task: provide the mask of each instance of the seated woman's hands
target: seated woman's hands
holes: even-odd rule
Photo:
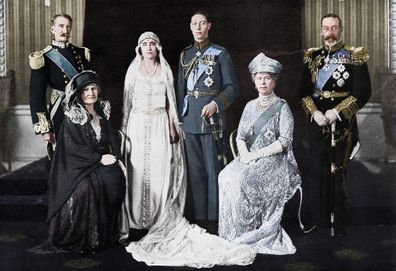
[[[249,163],[253,160],[255,160],[253,153],[248,150],[246,143],[244,140],[237,140],[237,144],[238,150],[240,157],[241,162],[248,164]]]
[[[253,161],[257,159],[255,152],[248,152],[240,155],[240,160],[244,163],[248,164]]]
[[[117,160],[115,156],[110,154],[105,154],[104,156],[103,154],[100,162],[104,165],[109,165],[114,164]]]
[[[239,142],[239,140],[237,143],[240,155],[240,159],[242,162],[247,164],[252,162],[253,161],[263,157],[269,156],[283,151],[283,148],[280,142],[276,140],[274,142],[267,146],[257,150],[249,152],[247,149],[246,144],[244,141]]]

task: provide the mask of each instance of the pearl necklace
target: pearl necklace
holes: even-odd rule
[[[143,67],[145,71],[149,77],[153,77],[156,72],[157,69],[159,65],[158,66],[158,62],[155,62],[155,66],[152,72],[150,73],[147,68],[144,62],[143,63]]]
[[[273,91],[271,94],[264,96],[259,96],[258,101],[257,99],[256,107],[257,111],[263,112],[264,111],[269,108],[272,104],[277,98],[277,97]]]

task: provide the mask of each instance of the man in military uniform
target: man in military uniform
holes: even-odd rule
[[[323,228],[330,228],[331,235],[345,236],[347,221],[346,194],[344,188],[344,184],[347,173],[348,162],[357,152],[359,144],[356,117],[357,111],[365,105],[369,99],[371,94],[370,79],[367,66],[368,54],[363,47],[355,48],[345,44],[339,39],[343,28],[340,17],[335,14],[329,14],[322,17],[321,24],[321,35],[324,42],[323,46],[306,50],[304,56],[304,68],[299,95],[302,99],[303,107],[308,117],[308,128],[310,139],[310,165],[312,201],[311,206],[314,225]]]
[[[90,69],[90,51],[86,48],[80,48],[68,43],[72,28],[72,18],[66,14],[55,14],[51,21],[51,31],[54,36],[52,43],[41,51],[34,52],[29,55],[29,61],[31,69],[30,90],[30,107],[34,133],[42,135],[43,139],[51,144],[55,143],[55,138],[58,133],[64,117],[62,102],[65,93],[64,91],[65,87],[72,77],[83,70]],[[46,92],[48,85],[52,90],[49,110],[47,110],[47,105]]]
[[[194,43],[183,50],[180,57],[177,94],[179,112],[185,137],[187,155],[196,222],[212,232],[216,232],[218,213],[218,189],[217,178],[223,162],[223,157],[221,145],[224,130],[225,110],[235,101],[239,94],[239,89],[230,55],[226,49],[209,41],[208,34],[211,27],[211,22],[207,13],[203,11],[196,11],[191,18],[190,29],[194,38]]]

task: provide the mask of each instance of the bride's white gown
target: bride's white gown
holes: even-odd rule
[[[124,228],[129,223],[129,228],[150,228],[148,233],[141,241],[131,243],[125,248],[136,260],[144,262],[148,265],[207,267],[215,265],[246,265],[252,263],[256,254],[248,245],[235,245],[215,235],[208,234],[205,230],[187,221],[183,216],[186,193],[186,167],[182,140],[177,144],[169,144],[169,121],[166,109],[167,97],[169,103],[170,113],[176,112],[174,93],[173,89],[169,89],[164,72],[161,77],[146,77],[137,73],[136,80],[131,93],[131,109],[129,115],[127,130],[127,135],[131,143],[131,151],[127,166],[128,170],[127,193],[124,209]]]

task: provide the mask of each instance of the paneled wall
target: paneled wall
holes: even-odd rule
[[[31,52],[43,49],[50,44],[52,37],[50,30],[50,21],[53,15],[59,13],[66,13],[72,16],[73,20],[73,26],[71,42],[79,46],[83,45],[83,35],[85,11],[85,0],[5,0],[6,42],[6,69],[11,69],[15,71],[16,93],[13,94],[14,104],[28,104],[30,69],[28,60],[28,56]]]
[[[6,61],[5,52],[5,23],[4,4],[4,0],[0,0],[0,76],[5,76],[6,74],[5,61]]]
[[[380,73],[389,69],[389,0],[305,0],[304,4],[303,29],[303,47],[305,48],[317,46],[321,44],[320,27],[320,20],[322,16],[328,13],[337,13],[342,19],[344,28],[342,38],[344,42],[356,46],[364,46],[369,51],[370,57],[368,64],[371,76],[373,91],[371,101],[380,101],[380,93],[379,89],[380,83]]]
[[[0,26],[6,28],[5,45],[5,70],[10,69],[15,70],[16,80],[16,92],[14,96],[15,104],[28,104],[28,91],[30,70],[28,64],[28,56],[32,51],[39,50],[47,46],[51,39],[49,22],[53,14],[63,12],[70,14],[74,18],[72,38],[72,42],[78,45],[83,46],[83,37],[85,6],[85,0],[0,0],[4,7],[0,12],[4,14],[5,20]],[[379,72],[389,69],[389,0],[305,0],[303,10],[303,49],[321,44],[320,31],[320,19],[322,15],[331,12],[338,13],[342,18],[344,25],[343,41],[356,46],[364,46],[368,49],[370,54],[369,67],[372,79],[373,91],[372,101],[379,101],[378,87],[379,83]],[[44,5],[49,2],[49,6]]]
[[[390,32],[390,46],[389,44],[390,50],[390,72],[395,74],[396,72],[396,0],[390,0],[390,17],[389,21],[390,27],[389,34]]]

